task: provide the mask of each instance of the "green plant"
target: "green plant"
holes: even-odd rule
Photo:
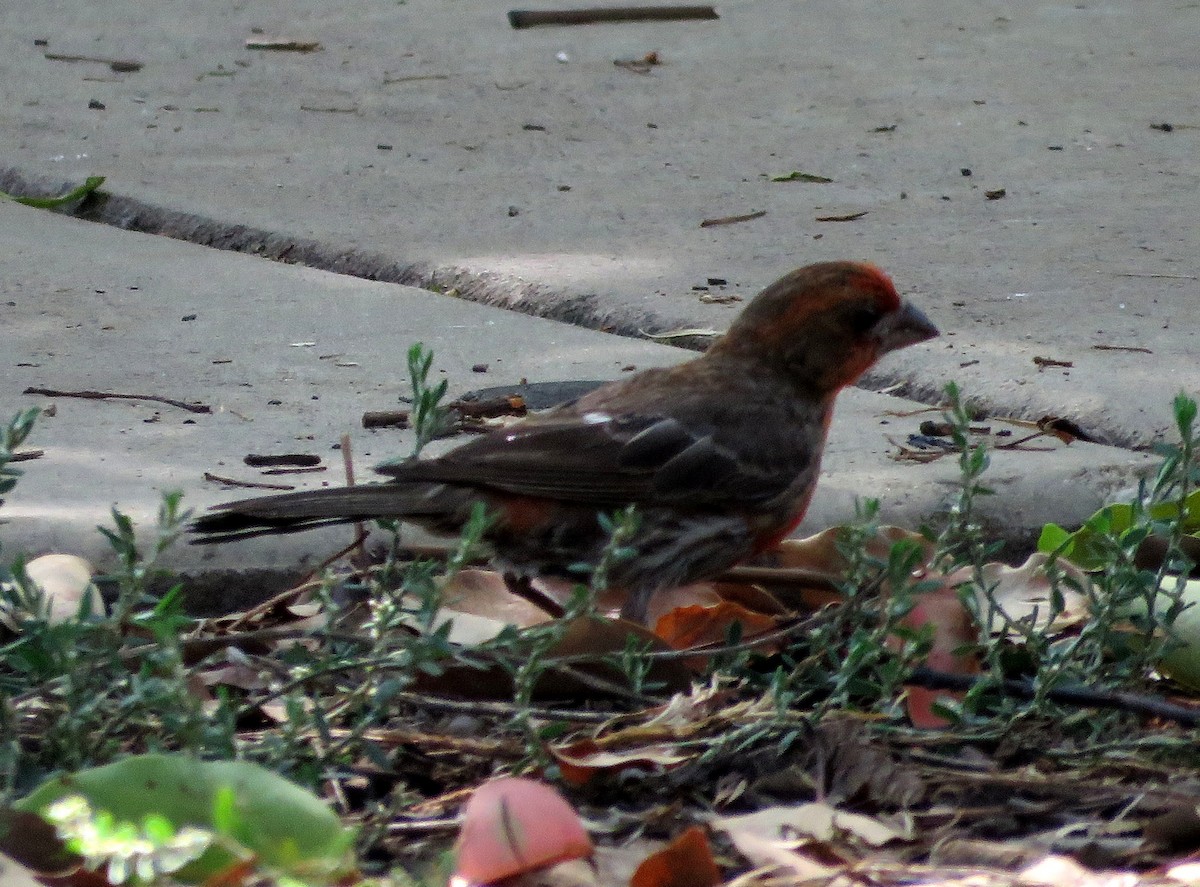
[[[232,754],[234,724],[224,703],[207,712],[188,683],[190,675],[180,640],[193,621],[181,613],[179,586],[158,599],[151,595],[150,583],[162,573],[154,564],[179,533],[189,514],[179,510],[179,494],[164,495],[155,542],[148,557],[140,553],[132,520],[114,509],[114,528],[101,528],[117,554],[119,569],[111,578],[118,590],[111,614],[92,616],[84,606],[74,618],[51,622],[38,592],[27,579],[19,560],[8,569],[11,580],[4,585],[10,621],[16,624],[16,636],[0,645],[0,687],[6,690],[0,703],[0,722],[10,725],[17,740],[0,748],[0,784],[8,795],[42,774],[107,762],[129,747],[182,748],[206,754]],[[32,732],[38,742],[18,741]]]
[[[429,377],[433,361],[433,353],[421,343],[414,343],[407,352],[407,359],[412,395],[411,423],[416,433],[416,440],[411,457],[417,457],[427,444],[445,431],[449,424],[448,412],[441,404],[448,387],[447,379],[443,379],[435,384],[430,384]]]
[[[0,495],[4,495],[13,489],[22,472],[11,465],[17,448],[29,437],[40,411],[36,408],[29,408],[16,414],[0,432]]]
[[[1043,531],[1039,547],[1051,556],[1045,568],[1051,588],[1046,608],[1037,620],[1013,619],[997,596],[995,585],[986,579],[984,565],[995,557],[996,545],[987,543],[979,523],[973,519],[976,497],[990,492],[978,482],[989,461],[981,446],[970,444],[967,435],[968,412],[962,408],[957,390],[949,387],[951,433],[960,450],[961,490],[950,524],[935,538],[938,554],[933,561],[949,568],[965,567],[971,577],[960,595],[980,625],[982,674],[956,708],[979,723],[1012,726],[1017,720],[1054,720],[1100,742],[1121,733],[1128,719],[1119,712],[1079,714],[1052,701],[1058,691],[1084,687],[1095,690],[1144,692],[1150,685],[1157,665],[1176,642],[1172,626],[1182,611],[1184,587],[1190,566],[1180,541],[1196,523],[1196,403],[1181,394],[1172,404],[1180,443],[1158,447],[1164,459],[1152,480],[1142,483],[1133,502],[1104,508],[1073,534],[1049,524]],[[1073,632],[1050,634],[1046,630],[1065,610],[1065,590],[1081,594],[1088,604],[1088,618]],[[1140,565],[1139,552],[1151,536],[1167,540],[1167,554],[1154,569]],[[1013,674],[1026,675],[1034,692],[1029,700],[1005,697],[1002,682]],[[1065,558],[1074,558],[1093,570],[1087,582],[1080,582],[1061,567]]]
[[[1065,679],[1129,687],[1144,685],[1155,667],[1176,642],[1172,626],[1184,609],[1183,594],[1193,564],[1182,548],[1182,540],[1196,524],[1198,500],[1195,492],[1200,471],[1196,463],[1200,434],[1196,428],[1197,406],[1194,399],[1182,394],[1176,397],[1172,407],[1180,443],[1156,446],[1163,460],[1150,482],[1142,481],[1132,502],[1102,508],[1074,535],[1051,525],[1043,531],[1040,546],[1055,558],[1075,558],[1092,569],[1089,583],[1080,590],[1087,596],[1091,617],[1076,637],[1067,639],[1047,652],[1052,668],[1042,670],[1040,677],[1065,675]],[[1154,567],[1142,565],[1139,553],[1152,537],[1165,541],[1165,553]]]

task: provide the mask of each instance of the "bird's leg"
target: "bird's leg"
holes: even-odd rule
[[[639,625],[646,625],[648,616],[648,605],[654,589],[636,586],[630,590],[627,598],[620,611],[621,618]]]
[[[533,586],[532,581],[528,576],[506,573],[502,577],[508,591],[547,613],[553,618],[561,618],[565,612],[564,607],[557,601]]]

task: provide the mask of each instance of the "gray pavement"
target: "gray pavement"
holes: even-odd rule
[[[1200,7],[1174,0],[984,3],[759,0],[720,5],[720,20],[511,30],[499,5],[461,0],[372,0],[332,5],[312,0],[261,0],[252,4],[60,0],[0,10],[0,155],[7,185],[59,184],[102,173],[112,194],[143,202],[139,213],[117,203],[102,215],[120,223],[159,226],[215,242],[288,252],[291,240],[316,241],[318,260],[411,283],[454,285],[463,295],[619,331],[726,324],[738,305],[705,303],[693,288],[716,276],[730,282],[723,292],[748,296],[786,270],[815,259],[856,258],[877,261],[950,333],[937,350],[906,355],[875,382],[904,380],[928,398],[951,376],[998,409],[1029,418],[1065,413],[1110,442],[1145,444],[1169,427],[1168,403],[1179,388],[1200,389],[1189,320],[1199,290],[1194,196],[1200,183],[1200,90],[1196,89]],[[319,40],[322,50],[306,54],[247,50],[247,38]],[[46,53],[141,61],[140,71],[118,73],[99,63],[48,60]],[[663,62],[643,75],[613,65],[653,50]],[[700,221],[757,211],[767,214],[750,222],[701,229]],[[829,185],[768,180],[792,170],[829,177]],[[1074,368],[1038,370],[1033,357],[1071,361]],[[866,211],[852,223],[815,219]]]
[[[5,507],[5,543],[70,548],[110,501],[145,512],[155,486],[182,485],[198,505],[221,495],[196,479],[205,470],[226,473],[244,452],[274,446],[328,448],[366,409],[393,402],[403,385],[403,350],[414,337],[428,340],[458,390],[516,379],[614,377],[623,365],[683,359],[676,350],[477,308],[468,298],[616,332],[724,327],[745,299],[786,270],[814,260],[855,257],[880,263],[947,333],[940,341],[893,356],[869,381],[930,400],[950,378],[992,409],[1013,416],[1065,415],[1109,443],[1143,446],[1169,430],[1172,395],[1200,389],[1192,320],[1199,287],[1195,196],[1200,179],[1199,5],[1164,1],[958,4],[761,0],[719,6],[720,20],[511,30],[500,6],[456,0],[372,0],[332,6],[312,0],[261,0],[253,4],[63,0],[0,9],[0,189],[43,192],[100,173],[107,196],[80,209],[88,218],[377,279],[457,291],[457,299],[214,251],[7,206],[0,207],[0,311],[4,312],[3,404],[24,404],[23,386],[151,388],[157,393],[226,405],[227,411],[193,418],[128,403],[64,401],[38,431],[48,453]],[[840,415],[810,526],[844,517],[852,494],[881,495],[892,519],[912,523],[940,507],[953,466],[889,462],[878,396],[853,391]],[[1071,523],[1123,485],[1145,456],[1078,444],[1051,454],[997,454],[991,507],[1000,533],[1024,541],[1045,518]],[[407,448],[400,438],[359,432],[359,464]],[[312,53],[250,51],[244,41],[265,36],[320,41]],[[654,50],[663,63],[643,74],[613,64]],[[136,72],[46,55],[140,61]],[[770,180],[793,171],[828,177],[830,184]],[[704,228],[703,220],[765,211],[762,217]],[[1035,357],[1072,363],[1040,369]],[[816,221],[866,212],[855,221]]]
[[[339,438],[349,432],[359,480],[370,479],[369,465],[411,451],[410,432],[361,428],[363,412],[398,408],[407,390],[406,349],[417,340],[432,348],[453,397],[481,387],[528,382],[618,378],[636,368],[666,365],[693,357],[687,350],[598,332],[413,289],[227,253],[150,235],[126,232],[0,201],[0,323],[5,331],[0,406],[7,415],[26,405],[53,406],[53,415],[42,418],[26,448],[44,449],[44,457],[23,464],[26,474],[0,512],[0,537],[7,551],[78,553],[108,567],[108,547],[94,528],[115,504],[149,531],[162,490],[182,489],[191,508],[256,493],[205,479],[205,472],[245,481],[306,485],[343,483]],[[912,526],[944,510],[954,496],[955,460],[918,464],[894,461],[889,435],[901,441],[927,416],[890,416],[922,405],[857,388],[844,393],[834,420],[824,475],[803,530],[815,531],[853,517],[856,497],[879,497],[885,520]],[[996,452],[989,480],[1000,494],[982,503],[993,534],[1026,546],[1045,520],[1079,522],[1148,464],[1148,457],[1112,447],[1076,443],[1035,452]],[[210,547],[180,546],[168,562],[184,572],[280,570],[318,561],[346,543],[349,531],[338,529]],[[319,474],[265,476],[241,462],[249,454],[316,454],[328,471]],[[29,387],[151,395],[210,406],[202,414],[152,401],[79,399],[22,394]]]

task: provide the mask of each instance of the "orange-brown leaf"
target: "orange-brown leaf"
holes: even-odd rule
[[[650,856],[636,869],[629,887],[715,887],[722,882],[721,875],[713,857],[705,830],[699,826],[692,826],[661,851]]]

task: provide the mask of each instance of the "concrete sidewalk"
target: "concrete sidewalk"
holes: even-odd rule
[[[396,281],[455,288],[464,296],[607,329],[722,328],[748,297],[784,271],[813,260],[858,257],[882,264],[947,333],[935,348],[904,353],[873,377],[931,399],[951,377],[997,411],[1028,418],[1064,414],[1111,443],[1144,445],[1169,430],[1172,395],[1200,389],[1192,322],[1199,287],[1195,217],[1200,159],[1200,7],[1168,0],[957,4],[863,0],[760,0],[723,4],[717,21],[594,25],[513,31],[497,4],[458,0],[370,0],[333,6],[313,0],[261,0],[252,4],[58,0],[0,12],[0,189],[50,188],[102,173],[112,199],[89,210],[95,218]],[[246,40],[273,37],[320,42],[321,50],[306,53],[247,50]],[[655,50],[662,64],[641,73],[613,64]],[[743,223],[701,227],[703,219],[766,212]],[[833,179],[827,184],[771,180],[794,171]],[[102,60],[137,60],[140,69],[115,71]]]
[[[409,432],[363,430],[363,411],[396,408],[407,391],[406,349],[416,340],[428,344],[453,396],[485,386],[544,381],[617,378],[628,371],[689,359],[692,352],[605,334],[403,287],[255,259],[143,234],[129,233],[0,201],[0,325],[5,330],[0,376],[0,406],[6,417],[29,404],[54,409],[40,420],[26,448],[45,449],[44,457],[21,464],[26,474],[0,510],[0,536],[6,553],[77,552],[109,567],[107,545],[94,529],[116,504],[149,532],[162,490],[182,489],[191,508],[255,493],[204,480],[205,472],[247,481],[321,485],[343,483],[339,438],[349,432],[360,480],[369,480],[369,465],[411,450]],[[914,526],[943,509],[954,495],[955,459],[925,465],[893,461],[888,435],[903,440],[925,416],[892,416],[920,404],[853,389],[840,399],[824,474],[804,528],[813,531],[852,518],[856,497],[879,497],[885,521]],[[989,481],[999,494],[982,502],[991,533],[1026,546],[1045,520],[1077,523],[1148,464],[1148,457],[1112,448],[1078,443],[1041,452],[996,452]],[[213,547],[180,546],[166,559],[169,566],[188,572],[277,570],[318,561],[347,543],[348,531],[336,529]],[[313,453],[328,470],[322,473],[268,478],[241,463],[246,453]],[[210,413],[194,413],[158,402],[27,395],[28,387],[151,395],[211,406]]]

